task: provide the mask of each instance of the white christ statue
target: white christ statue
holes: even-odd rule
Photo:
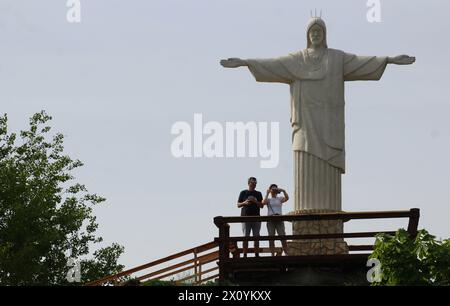
[[[222,66],[229,68],[246,66],[258,82],[275,82],[289,84],[291,97],[292,148],[294,152],[294,188],[295,202],[294,206],[296,211],[341,211],[341,176],[345,171],[344,94],[344,82],[360,80],[379,80],[383,74],[387,64],[409,65],[414,62],[416,58],[404,55],[394,57],[378,56],[359,56],[339,50],[328,48],[326,37],[326,25],[322,19],[317,17],[311,19],[307,27],[307,48],[283,57],[268,59],[251,59],[229,58],[220,62]]]

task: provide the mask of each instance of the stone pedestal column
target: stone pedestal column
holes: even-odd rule
[[[295,210],[289,214],[311,214],[337,212],[341,211],[341,179],[342,171],[322,160],[308,153],[300,151],[294,151],[294,204]],[[341,238],[337,239],[317,239],[299,240],[289,243],[289,255],[321,255],[344,254],[348,254],[348,247],[345,241]],[[312,234],[320,234],[343,233],[343,222],[340,220],[320,220],[315,221],[297,221],[293,222],[293,235]]]
[[[346,242],[341,238],[334,238],[332,239],[309,239],[295,240],[288,243],[289,255],[299,256],[300,255],[325,255],[344,254],[348,254],[348,247]],[[322,234],[343,233],[343,220],[315,220],[313,221],[297,221],[293,222],[293,235]],[[336,211],[326,210],[306,210],[304,211],[297,211],[296,214],[311,214],[337,212]]]

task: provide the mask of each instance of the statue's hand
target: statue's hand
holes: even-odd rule
[[[247,64],[245,61],[239,58],[229,58],[225,60],[221,60],[220,63],[223,67],[228,68],[235,68],[243,66],[246,66]]]
[[[388,63],[390,63],[400,65],[408,65],[414,63],[416,59],[413,57],[406,55],[401,55],[391,58],[388,59]]]

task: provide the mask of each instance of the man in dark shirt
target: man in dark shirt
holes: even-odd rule
[[[260,210],[263,206],[263,198],[261,192],[255,190],[257,182],[256,178],[250,177],[248,180],[248,189],[241,191],[238,200],[237,207],[241,209],[241,216],[260,216]],[[245,236],[250,236],[250,233],[253,232],[253,236],[259,236],[260,234],[261,222],[243,222],[242,225],[243,232]],[[255,252],[255,256],[259,258],[259,241],[255,241],[254,244]],[[243,247],[244,257],[247,257],[248,245],[248,241],[243,241]]]

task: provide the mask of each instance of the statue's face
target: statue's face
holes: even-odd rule
[[[316,24],[310,28],[308,35],[312,45],[315,47],[321,46],[323,42],[324,38],[324,32],[322,27]]]

